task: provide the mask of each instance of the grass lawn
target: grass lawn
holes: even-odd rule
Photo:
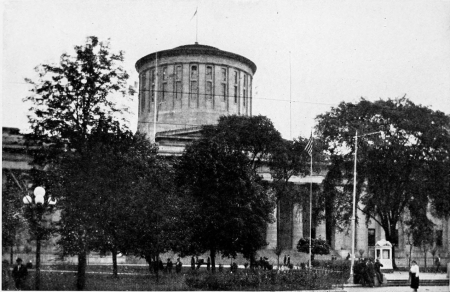
[[[213,274],[203,270],[192,272],[189,267],[183,267],[181,274],[171,273],[159,273],[158,281],[155,274],[150,274],[147,267],[131,266],[121,266],[118,273],[135,273],[133,274],[120,274],[116,279],[112,274],[111,266],[88,266],[86,277],[86,290],[93,291],[174,291],[205,290],[245,290],[249,291],[262,290],[268,291],[318,289],[330,289],[334,284],[342,285],[342,273],[325,274],[321,273],[310,273],[306,271],[287,271],[283,272],[269,271],[260,271],[241,270],[235,274],[227,270]],[[76,290],[76,266],[72,265],[67,267],[59,266],[46,266],[41,273],[41,290],[52,291],[59,291]],[[34,290],[34,271],[29,271],[26,290]],[[8,290],[14,290],[14,284],[11,280]]]

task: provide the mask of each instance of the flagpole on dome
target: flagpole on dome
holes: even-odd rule
[[[192,20],[195,16],[196,18],[196,39],[195,44],[198,44],[198,13],[197,15],[198,11],[198,7],[197,5],[196,10],[191,19]]]

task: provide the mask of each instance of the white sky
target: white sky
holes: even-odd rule
[[[74,45],[83,44],[87,36],[94,35],[104,40],[110,38],[113,51],[125,50],[125,67],[130,74],[132,83],[138,80],[134,65],[138,59],[150,53],[196,42],[196,19],[191,19],[198,6],[198,42],[242,55],[255,62],[258,68],[254,77],[253,92],[253,113],[268,116],[285,138],[308,136],[316,116],[342,101],[355,102],[361,97],[371,100],[400,97],[405,95],[414,102],[450,114],[450,0],[434,1],[263,1],[225,1],[93,0],[89,1],[71,0],[3,0],[2,117],[3,126],[17,127],[24,131],[28,128],[26,115],[29,107],[21,101],[28,93],[29,86],[24,82],[24,77],[35,77],[34,67],[43,63],[56,63],[63,52],[72,54]],[[136,129],[137,111],[137,97],[132,107],[136,113],[131,128]]]

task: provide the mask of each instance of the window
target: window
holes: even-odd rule
[[[168,89],[167,91],[168,86],[167,88],[167,82],[165,83],[163,83],[162,97],[162,101],[164,101],[166,97]]]
[[[176,80],[181,80],[182,74],[182,66],[180,65],[179,64],[176,68]]]
[[[436,230],[436,246],[437,246],[441,247],[443,244],[443,230]]]
[[[198,86],[197,81],[191,81],[190,84],[190,92],[191,98],[195,98],[198,97]]]
[[[207,98],[212,98],[212,83],[211,81],[207,81],[206,84],[206,94]]]
[[[198,78],[198,69],[197,65],[192,65],[191,68],[191,79],[197,80]]]
[[[151,102],[154,102],[155,92],[155,86],[153,83],[151,91]]]
[[[237,103],[238,97],[237,92],[238,94],[238,88],[236,84],[234,87],[234,103]]]
[[[375,246],[376,236],[375,238],[376,232],[375,234],[375,229],[368,229],[368,245],[371,246]]]
[[[212,66],[207,66],[206,69],[206,80],[212,80]]]
[[[221,94],[223,97],[224,102],[226,99],[226,85],[227,84],[223,83],[221,85]]]
[[[163,80],[167,80],[167,67],[163,67]]]
[[[227,80],[227,68],[221,68],[221,78],[222,82],[226,82]]]
[[[181,98],[182,89],[182,85],[181,81],[176,81],[176,95],[175,97],[176,99]]]
[[[151,91],[151,102],[154,102],[155,92],[155,87],[156,79],[155,70],[152,70],[151,73],[151,82],[152,86]]]
[[[144,111],[145,107],[145,80],[146,72],[142,72],[140,76],[140,90],[139,94],[140,106],[140,110],[141,112]]]
[[[234,83],[237,84],[238,82],[238,72],[236,71],[234,71]]]

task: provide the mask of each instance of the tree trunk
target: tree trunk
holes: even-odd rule
[[[211,272],[214,273],[215,273],[215,257],[216,253],[214,249],[213,249],[211,250],[210,250],[211,266]]]
[[[35,288],[36,290],[40,290],[40,280],[41,276],[40,271],[40,260],[41,244],[41,240],[40,235],[38,235],[36,241],[36,254],[35,273]]]
[[[156,259],[155,263],[156,267],[155,272],[156,270],[156,282],[159,283],[159,254],[156,254],[155,259]]]
[[[14,263],[13,259],[14,253],[13,255],[13,250],[14,244],[11,244],[10,249],[10,264],[12,265]]]
[[[390,226],[387,229],[383,227],[383,228],[385,231],[386,240],[390,242],[392,245],[392,255],[391,253],[392,265],[393,269],[396,270],[397,268],[395,260],[395,248],[394,243],[397,242],[396,237],[396,223],[398,222],[391,222]]]
[[[118,277],[118,273],[117,256],[117,251],[114,247],[111,252],[112,252],[113,269],[113,276],[117,278]]]
[[[426,270],[427,267],[427,249],[425,245],[422,245],[424,254],[424,266]]]
[[[83,290],[85,289],[86,275],[85,276],[86,271],[87,257],[86,251],[83,250],[83,251],[78,254],[78,264],[77,283],[77,290]]]

